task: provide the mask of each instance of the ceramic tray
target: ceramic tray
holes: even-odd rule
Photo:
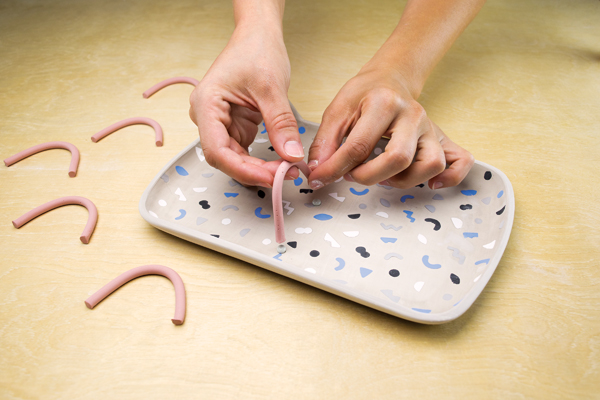
[[[464,181],[457,187],[431,190],[425,185],[403,190],[379,185],[367,187],[341,180],[313,193],[302,175],[294,181],[285,181],[283,189],[287,251],[279,255],[275,238],[271,190],[263,188],[245,188],[221,172],[207,165],[197,139],[164,167],[146,189],[139,203],[139,210],[144,219],[157,228],[184,239],[398,317],[426,324],[437,324],[450,321],[462,315],[473,303],[489,281],[499,262],[507,244],[513,223],[515,205],[512,187],[506,176],[496,168],[477,161]],[[272,149],[263,123],[251,148],[251,155],[268,160],[280,158]],[[294,109],[306,154],[318,128],[317,124],[303,120]],[[371,157],[381,153],[386,143],[384,138],[378,145]],[[313,199],[320,199],[321,205],[313,206]]]

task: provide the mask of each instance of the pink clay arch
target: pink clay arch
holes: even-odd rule
[[[69,168],[69,176],[72,177],[76,176],[80,158],[80,154],[78,148],[74,145],[70,143],[61,141],[52,141],[33,146],[14,155],[5,159],[4,162],[7,167],[12,165],[30,156],[46,150],[55,149],[65,149],[71,152],[71,162]]]
[[[175,289],[176,300],[175,305],[175,316],[171,321],[176,325],[182,325],[185,319],[186,303],[185,288],[181,278],[173,269],[160,265],[146,265],[137,267],[125,272],[114,279],[92,295],[85,301],[85,305],[91,310],[100,302],[120,287],[130,281],[136,278],[147,275],[160,275],[169,279],[172,283]]]
[[[148,125],[152,127],[155,131],[155,142],[157,147],[161,147],[163,144],[163,132],[161,126],[154,120],[149,118],[143,117],[135,117],[122,120],[111,125],[98,132],[91,137],[91,140],[95,143],[112,133],[118,130],[131,125],[142,124]]]
[[[77,196],[68,196],[53,200],[31,210],[21,216],[13,221],[12,222],[14,227],[18,229],[40,215],[59,207],[67,205],[80,205],[85,207],[89,211],[88,220],[84,229],[80,237],[81,243],[88,244],[92,234],[93,234],[98,218],[98,212],[96,207],[93,202],[86,198]]]
[[[285,242],[285,235],[282,200],[282,192],[285,175],[290,168],[296,165],[308,179],[311,172],[305,161],[293,163],[283,160],[277,170],[274,179],[272,194],[273,207],[275,226],[276,239],[277,243],[281,243]]]
[[[144,98],[148,98],[160,90],[168,86],[179,83],[185,83],[193,85],[195,87],[200,83],[197,79],[189,77],[173,77],[160,82],[154,85],[142,93]]]

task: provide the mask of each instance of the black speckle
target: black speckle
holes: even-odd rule
[[[465,205],[460,205],[460,209],[463,210],[469,210],[473,208],[474,207],[470,204],[463,204]]]
[[[311,189],[301,189],[298,191],[302,194],[306,194],[313,193],[313,190]]]
[[[320,252],[316,250],[313,250],[310,252],[310,256],[313,257],[318,257],[320,254]]]
[[[497,215],[501,215],[505,210],[505,207],[507,206],[502,207],[499,211],[496,212]]]
[[[486,171],[484,175],[484,179],[486,180],[490,180],[492,178],[492,174],[491,171]]]
[[[438,220],[431,218],[426,218],[425,220],[426,222],[430,222],[434,224],[434,231],[436,231],[440,230],[441,226],[441,224]]]
[[[297,242],[295,241],[290,241],[292,242],[287,242],[287,243],[290,247],[295,248],[297,247]]]
[[[217,234],[212,234],[210,235],[216,238],[219,238],[221,236]]]
[[[452,282],[452,283],[456,284],[460,284],[460,279],[457,275],[453,274],[452,275],[451,273],[450,278]]]
[[[366,248],[361,246],[355,249],[363,258],[367,258],[370,257],[370,253],[366,251]]]
[[[351,219],[357,219],[359,218],[361,214],[350,214],[347,216]]]
[[[400,273],[399,271],[395,269],[391,269],[389,272],[389,275],[393,277],[397,277],[401,274]]]
[[[267,148],[271,151],[275,151],[274,147],[272,146],[271,146]]]
[[[265,192],[262,190],[258,190],[258,192],[257,193],[260,198],[265,198]]]
[[[208,202],[207,200],[203,200],[199,202],[199,205],[204,209],[209,209],[211,207]]]
[[[425,186],[422,182],[422,184],[416,185],[415,187],[423,188]]]

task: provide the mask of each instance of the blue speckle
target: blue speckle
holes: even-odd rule
[[[263,207],[259,207],[255,209],[255,214],[258,218],[262,219],[266,219],[270,217],[270,215],[268,214],[261,214],[262,208]]]
[[[435,200],[444,200],[444,197],[439,194],[435,194],[432,199]]]
[[[179,210],[180,214],[179,216],[175,218],[175,220],[179,220],[185,217],[186,215],[186,211],[183,209],[181,209]]]
[[[503,196],[504,192],[503,190],[502,190],[498,193],[497,198],[501,198]]]
[[[465,238],[474,238],[478,237],[478,233],[474,232],[463,232],[464,239]]]
[[[281,258],[282,254],[277,254],[277,255],[272,258],[279,260],[280,261],[282,261]]]
[[[461,190],[461,193],[466,196],[473,196],[478,192],[475,190]]]
[[[437,269],[441,268],[441,265],[439,264],[433,264],[429,262],[429,256],[427,255],[425,255],[422,257],[422,261],[424,265],[428,268],[433,269]]]
[[[302,184],[303,180],[301,177],[296,178],[294,181],[293,181],[296,187],[297,186],[298,186]]]
[[[265,129],[259,133],[263,134],[267,132],[265,123],[263,122],[262,124]]]
[[[360,269],[360,273],[363,278],[367,276],[373,272],[372,270],[367,268],[361,267]]]
[[[331,215],[325,214],[318,214],[314,216],[315,219],[323,221],[329,220],[333,218]]]
[[[484,263],[487,264],[488,264],[490,260],[489,258],[487,259],[483,259],[475,262],[475,265],[479,265]]]
[[[299,127],[299,132],[300,134],[304,134],[306,131],[305,127]]]
[[[430,309],[426,309],[412,308],[412,310],[423,313],[430,313],[431,311]]]
[[[400,199],[402,203],[405,203],[407,199],[414,199],[414,196],[410,195],[405,195],[400,198],[402,199]]]
[[[397,238],[385,237],[381,237],[380,239],[385,243],[395,243],[397,240]]]
[[[415,218],[412,217],[413,213],[412,211],[404,210],[403,211],[407,216],[408,219],[410,219],[410,222],[413,223],[415,222]]]
[[[336,258],[336,260],[339,264],[338,266],[334,268],[337,272],[345,267],[345,261],[341,258]]]
[[[238,196],[240,194],[238,193],[233,193],[225,192],[224,194],[227,198],[231,197],[235,197],[234,198]]]
[[[189,174],[184,168],[180,166],[176,166],[176,171],[179,175],[184,176],[188,176]]]
[[[351,193],[356,195],[358,196],[362,196],[368,193],[369,191],[369,189],[367,188],[362,191],[358,191],[355,189],[353,188],[351,188],[349,189]]]

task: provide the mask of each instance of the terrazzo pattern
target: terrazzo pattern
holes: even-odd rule
[[[285,268],[302,270],[357,292],[380,299],[394,307],[407,308],[420,313],[442,313],[457,305],[486,271],[498,250],[496,242],[509,233],[503,230],[507,216],[507,197],[502,179],[477,163],[460,186],[432,191],[424,183],[406,191],[381,185],[367,187],[341,180],[318,191],[311,190],[303,178],[284,182],[283,197],[287,241],[285,252],[277,251],[270,189],[243,187],[221,172],[209,166],[198,144],[184,154],[162,174],[148,194],[145,206],[152,218],[160,219],[176,229],[179,225],[218,238],[227,247],[227,242],[234,243],[281,262]],[[263,123],[252,146],[254,156],[268,161],[278,159],[272,149]],[[300,121],[301,138],[306,153],[317,129],[316,124]],[[387,141],[381,140],[371,156],[375,157],[382,152]]]

